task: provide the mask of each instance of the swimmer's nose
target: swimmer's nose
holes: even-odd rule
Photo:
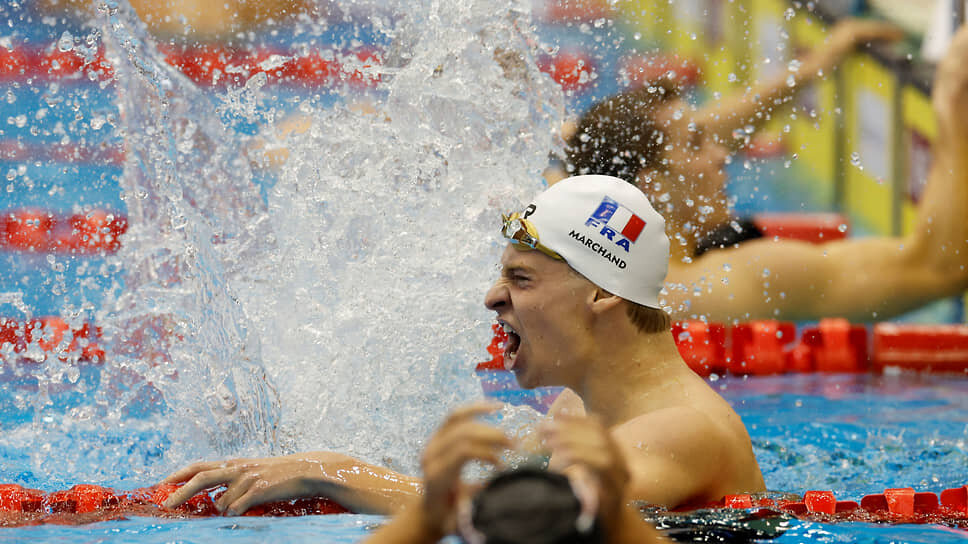
[[[487,292],[485,296],[484,303],[487,308],[493,311],[498,312],[509,303],[508,296],[508,292],[506,287],[502,281],[498,279]]]

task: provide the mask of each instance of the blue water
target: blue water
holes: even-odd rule
[[[831,490],[842,500],[857,500],[890,487],[909,487],[934,493],[968,484],[968,379],[958,376],[920,376],[828,375],[820,374],[718,379],[711,382],[736,408],[749,429],[769,489],[800,494],[808,490]],[[370,516],[338,515],[280,519],[244,518],[177,521],[146,518],[107,522],[78,527],[37,527],[0,530],[0,539],[58,542],[81,540],[96,542],[207,542],[214,541],[251,542],[270,540],[301,542],[313,538],[329,542],[354,542],[382,519]],[[899,543],[958,542],[968,540],[968,533],[937,526],[919,526],[794,522],[789,532],[776,542],[844,542]],[[31,473],[27,460],[33,453],[8,442],[0,451],[0,479],[49,490],[67,487],[78,482]],[[150,455],[161,455],[166,445],[161,436],[151,434],[152,415],[145,415],[143,419],[133,418],[128,429],[118,429],[119,434],[136,433],[145,441],[128,453],[132,468],[146,464]],[[153,481],[134,470],[106,483],[123,490],[148,485]],[[491,395],[515,402],[530,401],[545,394],[508,389]],[[116,456],[109,436],[102,451],[84,462],[94,465]],[[20,422],[15,411],[3,410],[0,428],[15,429]],[[54,451],[70,451],[70,444],[54,444]],[[91,437],[79,435],[74,439],[85,444]],[[131,447],[121,440],[118,446]]]

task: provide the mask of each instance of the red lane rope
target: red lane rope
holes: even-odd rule
[[[881,493],[864,496],[859,502],[850,500],[838,500],[832,491],[807,491],[800,500],[780,500],[743,494],[726,496],[719,501],[706,506],[716,508],[764,508],[780,510],[799,518],[827,522],[862,521],[860,522],[939,524],[968,530],[968,486],[943,490],[939,495],[931,492],[917,492],[912,488],[890,488]]]
[[[167,509],[160,505],[180,486],[176,485],[161,485],[119,493],[112,489],[90,484],[79,484],[69,489],[47,493],[13,484],[0,484],[0,527],[52,524],[74,525],[137,516],[174,517],[178,518],[195,517],[209,517],[221,515],[214,505],[221,492],[211,495],[204,491],[196,495],[176,509]],[[347,513],[347,509],[324,497],[273,502],[254,507],[243,515],[248,516],[273,516],[277,517]]]
[[[381,79],[372,69],[382,64],[382,52],[374,47],[362,47],[350,52],[336,53],[332,49],[299,53],[275,48],[260,48],[253,51],[214,44],[205,44],[200,46],[178,48],[162,45],[158,47],[169,64],[178,68],[198,85],[213,86],[230,82],[242,82],[260,73],[265,73],[272,82],[314,85],[333,85],[340,82],[359,88],[372,87]],[[72,80],[106,81],[114,78],[114,68],[101,51],[87,58],[73,50],[65,52],[55,48],[40,49],[21,45],[12,49],[0,48],[0,79],[13,80],[36,78]]]
[[[0,212],[0,250],[27,252],[49,252],[87,255],[100,254],[113,254],[121,247],[120,236],[126,232],[128,225],[127,219],[124,215],[107,210],[93,210],[89,212],[70,215],[59,215],[50,211],[34,208],[26,208]]]
[[[221,493],[201,492],[176,509],[166,509],[161,505],[179,485],[161,485],[119,493],[109,488],[88,484],[79,484],[69,489],[47,493],[13,484],[0,484],[0,527],[47,524],[81,524],[133,516],[180,517],[210,517],[220,515],[214,505]],[[807,491],[801,499],[780,500],[752,495],[730,495],[704,507],[741,509],[764,508],[779,510],[800,518],[829,522],[840,521],[856,521],[898,523],[935,523],[968,529],[968,486],[943,490],[940,494],[915,491],[911,488],[890,488],[882,493],[864,496],[860,501],[838,500],[832,491]],[[349,513],[347,509],[328,499],[314,498],[274,502],[254,507],[243,515],[249,516],[293,516]]]
[[[30,362],[25,356],[29,346],[36,345],[46,354],[52,354],[65,361],[75,359],[79,362],[99,364],[105,360],[105,350],[100,346],[101,329],[90,323],[85,323],[77,327],[72,327],[62,318],[55,316],[47,316],[24,321],[0,317],[0,363],[12,363],[16,361],[7,361],[4,353],[14,354],[19,362]]]
[[[761,375],[820,372],[881,373],[892,369],[963,374],[968,373],[968,324],[913,324],[879,323],[870,328],[861,324],[851,324],[845,319],[829,318],[821,320],[817,325],[803,328],[798,339],[794,323],[770,320],[756,321],[730,326],[693,320],[673,323],[672,332],[681,356],[693,371],[704,377],[714,374]],[[498,325],[492,325],[494,336],[486,349],[492,358],[477,365],[477,371],[504,371],[503,345],[508,338]]]
[[[178,47],[161,44],[159,48],[167,63],[176,67],[197,84],[210,87],[230,83],[241,83],[262,72],[268,76],[268,82],[292,85],[329,86],[344,84],[356,89],[372,88],[382,80],[378,68],[384,62],[384,53],[379,47],[366,45],[349,50],[336,51],[332,48],[307,51],[293,51],[278,47],[264,47],[245,49],[211,43],[194,46]],[[52,47],[42,48],[20,45],[10,49],[0,48],[0,80],[15,80],[36,78],[82,81],[110,81],[114,76],[114,68],[101,51],[86,57],[74,50],[64,51]],[[698,78],[698,69],[694,63],[674,56],[652,54],[627,56],[622,61],[619,76],[628,85],[639,86],[658,78],[672,76],[686,84],[694,84]],[[566,91],[584,92],[596,79],[596,64],[590,51],[575,48],[539,56],[538,69],[548,74]]]

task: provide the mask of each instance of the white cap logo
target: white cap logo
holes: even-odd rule
[[[646,196],[634,186],[618,178],[599,175],[567,177],[539,195],[523,214],[535,227],[541,243],[562,256],[571,267],[600,287],[623,298],[649,307],[658,308],[658,294],[662,287],[668,267],[669,242],[666,236],[664,219],[653,209]]]

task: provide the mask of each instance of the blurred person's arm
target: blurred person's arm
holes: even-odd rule
[[[573,487],[585,506],[593,502],[597,508],[595,513],[604,530],[605,540],[608,544],[644,544],[669,542],[644,519],[638,509],[631,501],[638,500],[631,484],[633,477],[630,471],[628,456],[618,442],[597,418],[580,415],[559,414],[557,418],[544,426],[542,432],[546,440],[554,449],[557,463],[565,467],[564,472],[568,475]]]
[[[694,118],[719,142],[732,147],[742,146],[743,140],[734,137],[734,131],[741,130],[746,134],[751,126],[755,131],[769,121],[774,111],[782,107],[799,91],[814,80],[831,75],[832,70],[838,65],[858,46],[876,41],[893,41],[903,37],[902,31],[894,25],[877,21],[848,19],[838,23],[833,27],[825,44],[807,53],[797,61],[798,65],[794,71],[785,66],[774,76],[757,84],[743,92],[723,97],[723,99],[707,103],[694,114]]]
[[[712,321],[763,319],[799,320],[835,316],[861,321],[887,319],[941,298],[957,295],[968,289],[968,110],[968,31],[963,26],[957,33],[947,54],[937,68],[932,98],[938,129],[933,161],[913,232],[903,237],[874,237],[845,240],[816,245],[793,241],[754,240],[729,249],[708,252],[688,265],[670,264],[665,301],[677,320],[700,315]]]
[[[454,532],[456,526],[457,504],[461,497],[467,494],[467,489],[461,481],[461,471],[464,465],[471,461],[481,461],[496,465],[500,464],[499,455],[512,444],[507,436],[498,429],[476,421],[477,417],[495,410],[499,406],[493,403],[477,403],[455,410],[444,422],[430,439],[422,456],[421,463],[425,484],[425,492],[422,498],[414,500],[400,513],[365,540],[364,544],[431,544]]]

